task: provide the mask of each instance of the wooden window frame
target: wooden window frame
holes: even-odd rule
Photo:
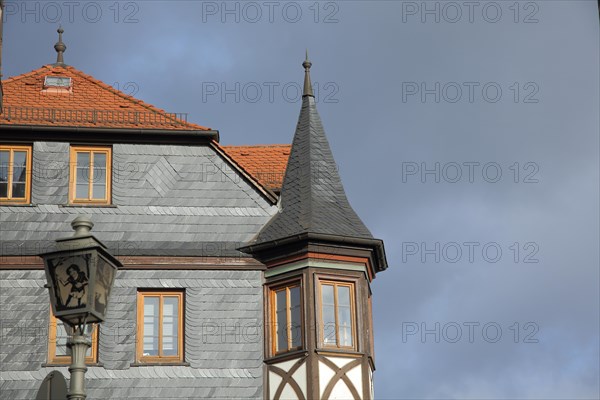
[[[319,347],[323,348],[334,349],[357,351],[358,347],[358,335],[356,311],[356,286],[357,282],[348,280],[344,280],[332,278],[317,277],[317,282],[316,289],[317,289],[319,328]],[[340,337],[338,317],[338,286],[348,287],[350,295],[351,328],[352,346],[344,346],[340,345]],[[324,285],[334,285],[334,309],[336,344],[325,344],[325,325],[323,321],[323,310],[322,287]]]
[[[2,205],[7,204],[30,204],[31,196],[31,186],[32,164],[32,146],[28,145],[14,145],[2,144],[0,146],[0,150],[5,151],[9,151],[9,165],[7,186],[7,197],[1,197],[0,202]],[[13,169],[14,169],[14,151],[24,151],[27,153],[26,158],[27,163],[26,168],[25,191],[25,198],[12,198]]]
[[[302,280],[297,278],[283,282],[279,282],[268,287],[269,299],[269,308],[270,324],[269,334],[271,355],[275,356],[304,349],[305,342],[304,337],[305,332],[304,315],[304,298]],[[286,332],[288,340],[288,344],[287,349],[277,351],[277,312],[276,293],[282,290],[286,290],[286,318],[288,322],[286,327]],[[288,306],[291,304],[290,289],[298,287],[300,292],[300,325],[301,342],[300,346],[292,347],[291,325],[288,321],[291,321],[291,307]]]
[[[112,170],[112,148],[105,146],[70,146],[70,169],[69,204],[99,204],[104,205],[111,204]],[[93,198],[93,175],[94,159],[93,154],[102,153],[106,154],[106,169],[105,174],[106,186],[105,199],[97,199]],[[77,153],[90,153],[90,163],[88,167],[88,195],[87,199],[82,199],[76,198],[77,170]]]
[[[137,329],[136,352],[136,361],[140,363],[160,364],[161,363],[184,363],[184,314],[185,302],[184,290],[161,291],[153,290],[139,290],[137,293]],[[178,337],[177,341],[178,347],[178,354],[175,356],[166,356],[162,355],[163,325],[162,327],[164,297],[179,297],[178,318]],[[159,313],[158,322],[159,330],[158,351],[159,355],[155,356],[143,356],[144,344],[144,299],[147,297],[159,297]]]
[[[52,364],[67,365],[71,364],[71,355],[56,355],[57,333],[57,325],[60,320],[55,317],[50,307],[49,329],[48,334],[48,364]],[[94,324],[92,332],[90,336],[91,340],[91,355],[85,357],[85,364],[97,364],[98,346],[98,325]]]

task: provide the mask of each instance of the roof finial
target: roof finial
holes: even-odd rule
[[[310,69],[312,65],[308,58],[308,50],[306,50],[306,58],[302,65],[305,69],[305,75],[304,84],[303,97],[308,96],[314,97],[311,81],[310,76]]]
[[[54,49],[56,50],[57,54],[57,61],[55,65],[65,65],[64,63],[63,54],[66,50],[67,48],[65,44],[63,43],[62,39],[62,35],[64,32],[62,26],[59,26],[58,32],[59,36],[58,42],[54,45]]]

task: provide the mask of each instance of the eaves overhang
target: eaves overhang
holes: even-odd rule
[[[251,244],[238,248],[239,251],[252,255],[263,262],[268,256],[278,249],[297,244],[321,243],[336,246],[347,246],[370,249],[374,252],[374,268],[376,273],[381,272],[387,269],[388,265],[383,240],[377,239],[361,238],[308,232],[262,243],[256,244]]]
[[[219,130],[187,130],[153,129],[98,127],[58,126],[36,125],[14,125],[0,125],[0,139],[15,141],[90,141],[102,143],[128,143],[161,144],[196,144],[219,141]]]

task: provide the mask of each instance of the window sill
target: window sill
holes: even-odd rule
[[[46,363],[41,364],[41,367],[68,367],[72,364],[68,363],[50,362]],[[99,362],[91,363],[87,363],[88,362],[85,363],[86,367],[104,367],[104,364]]]
[[[102,203],[71,203],[73,204],[69,204],[59,205],[59,207],[71,208],[74,207],[83,207],[104,208],[118,208],[118,206],[117,205]]]
[[[161,362],[153,361],[151,362],[135,362],[130,364],[130,367],[135,367],[156,366],[184,366],[189,367],[191,363],[182,361],[181,362],[175,361],[171,361]]]
[[[350,349],[346,350],[337,348],[320,348],[315,350],[316,354],[333,355],[340,356],[355,357],[357,358],[365,355],[364,353],[355,351],[354,349]]]
[[[20,207],[34,207],[36,206],[30,203],[15,203],[2,200],[4,201],[0,201],[0,206]]]
[[[270,364],[278,362],[285,361],[302,357],[308,356],[308,352],[305,350],[297,350],[289,352],[288,352],[276,355],[264,360],[265,363]]]

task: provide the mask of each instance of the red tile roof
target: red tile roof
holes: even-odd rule
[[[55,126],[136,129],[196,130],[210,130],[209,128],[186,122],[180,114],[171,114],[126,94],[70,66],[46,65],[38,69],[3,81],[4,97],[3,112],[0,116],[0,124],[39,126]],[[71,89],[59,88],[44,88],[44,81],[46,76],[71,77]]]
[[[267,188],[274,191],[279,192],[281,188],[290,152],[291,145],[276,145],[231,146],[222,146],[222,149],[244,169],[248,173],[262,185]]]

